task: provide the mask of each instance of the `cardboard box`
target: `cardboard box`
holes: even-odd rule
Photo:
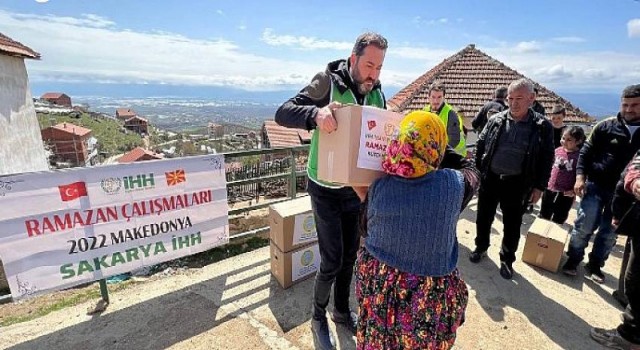
[[[313,276],[320,267],[320,257],[318,243],[311,244],[290,252],[282,252],[272,241],[270,245],[271,253],[271,272],[285,290],[294,284]]]
[[[299,198],[271,205],[269,218],[270,228],[270,238],[282,252],[289,252],[300,247],[317,241],[317,235],[315,227],[315,223],[309,196]]]
[[[334,115],[338,125],[337,130],[330,133],[320,131],[318,143],[318,178],[323,181],[340,184],[364,186],[370,185],[375,179],[383,175],[381,165],[382,159],[389,141],[396,131],[400,122],[403,118],[402,114],[367,106],[348,105],[335,111]]]
[[[549,271],[554,272],[558,270],[561,259],[564,253],[564,249],[568,239],[568,232],[559,225],[547,220],[536,218],[527,235],[522,257],[523,261],[535,266],[537,266]]]

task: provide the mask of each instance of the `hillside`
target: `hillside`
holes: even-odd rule
[[[94,116],[82,112],[78,118],[73,115],[78,111],[64,114],[49,114],[37,113],[38,120],[41,129],[64,122],[70,123],[88,128],[92,130],[92,134],[98,141],[100,151],[107,156],[125,152],[143,144],[143,140],[141,136],[133,132],[125,130],[120,122],[112,118]]]

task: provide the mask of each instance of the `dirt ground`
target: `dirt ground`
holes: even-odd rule
[[[0,348],[15,349],[305,349],[314,349],[310,330],[310,298],[314,281],[308,279],[286,290],[282,289],[270,273],[269,248],[266,247],[197,269],[187,269],[159,278],[152,278],[111,294],[111,304],[103,314],[88,316],[86,311],[95,301],[81,303],[33,320],[0,328]],[[498,273],[498,256],[502,225],[498,214],[494,227],[489,257],[478,264],[471,264],[468,259],[475,235],[475,202],[463,214],[458,226],[460,246],[459,268],[469,288],[470,296],[465,325],[459,330],[455,349],[600,349],[599,345],[589,338],[589,329],[594,326],[613,327],[619,323],[621,308],[611,296],[611,291],[616,288],[622,254],[623,240],[619,239],[604,269],[607,283],[600,285],[579,276],[574,278],[548,272],[519,261],[514,264],[515,276],[512,281],[503,280]],[[355,349],[354,338],[339,326],[337,330],[339,349]],[[522,251],[526,230],[533,221],[532,215],[525,215],[518,258]],[[0,315],[6,316],[16,305],[0,305]],[[42,296],[43,303],[50,296]]]

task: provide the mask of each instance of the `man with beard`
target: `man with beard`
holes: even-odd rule
[[[458,114],[451,105],[446,102],[445,98],[446,90],[444,84],[436,81],[430,85],[428,93],[428,103],[424,108],[425,111],[432,112],[440,117],[447,130],[448,140],[449,146],[453,147],[457,152],[463,156],[467,155],[465,135],[462,118]]]
[[[335,340],[329,329],[326,313],[332,286],[334,291],[334,306],[331,317],[334,322],[347,327],[351,332],[355,333],[358,316],[349,309],[350,286],[359,243],[358,227],[360,208],[360,200],[352,188],[321,181],[317,178],[318,131],[330,133],[338,127],[332,111],[346,103],[386,108],[385,98],[381,90],[379,78],[388,44],[385,38],[375,33],[364,33],[358,37],[349,58],[330,62],[325,71],[316,74],[309,85],[305,87],[295,96],[284,103],[276,112],[275,120],[278,124],[286,127],[310,130],[316,129],[312,137],[307,168],[308,179],[307,190],[310,196],[314,214],[321,259],[320,267],[315,279],[311,326],[315,342],[319,349],[332,349],[335,345]],[[441,168],[452,168],[461,170],[469,178],[476,183],[479,179],[479,174],[472,161],[466,160],[448,146],[441,164]],[[472,195],[475,191],[465,191]]]
[[[620,110],[617,116],[608,118],[597,123],[580,152],[577,165],[577,173],[574,191],[581,199],[567,254],[569,258],[561,270],[567,275],[577,276],[577,268],[584,258],[586,247],[595,231],[595,236],[585,269],[585,277],[601,284],[605,282],[605,274],[601,271],[616,241],[616,235],[612,226],[612,216],[611,203],[619,176],[640,146],[640,84],[627,86],[622,92]]]
[[[335,341],[328,327],[326,312],[332,285],[334,290],[334,307],[331,317],[334,322],[346,326],[351,332],[355,333],[357,317],[349,308],[350,286],[359,243],[358,226],[360,200],[352,188],[324,182],[317,179],[317,156],[319,131],[330,133],[337,129],[338,125],[333,115],[334,110],[344,104],[367,105],[385,109],[386,103],[378,78],[380,74],[388,44],[384,37],[376,33],[364,33],[358,37],[349,58],[330,62],[325,71],[316,74],[312,81],[295,96],[284,103],[276,112],[275,121],[282,126],[311,130],[316,129],[312,137],[307,168],[308,178],[307,190],[310,196],[314,214],[321,259],[320,268],[316,275],[313,300],[313,311],[311,325],[315,342],[319,349],[332,349],[335,345]]]

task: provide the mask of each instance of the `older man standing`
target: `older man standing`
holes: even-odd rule
[[[476,247],[469,257],[471,262],[478,263],[485,256],[490,244],[490,231],[499,203],[502,209],[504,228],[500,258],[501,262],[500,275],[507,280],[513,277],[513,264],[519,241],[522,218],[528,202],[536,203],[547,185],[554,157],[552,124],[544,117],[530,108],[535,99],[534,86],[529,80],[519,79],[509,84],[507,101],[510,108],[490,118],[480,135],[476,145],[475,161],[481,173],[481,184],[478,196],[478,208],[476,224],[477,235],[475,241]]]

